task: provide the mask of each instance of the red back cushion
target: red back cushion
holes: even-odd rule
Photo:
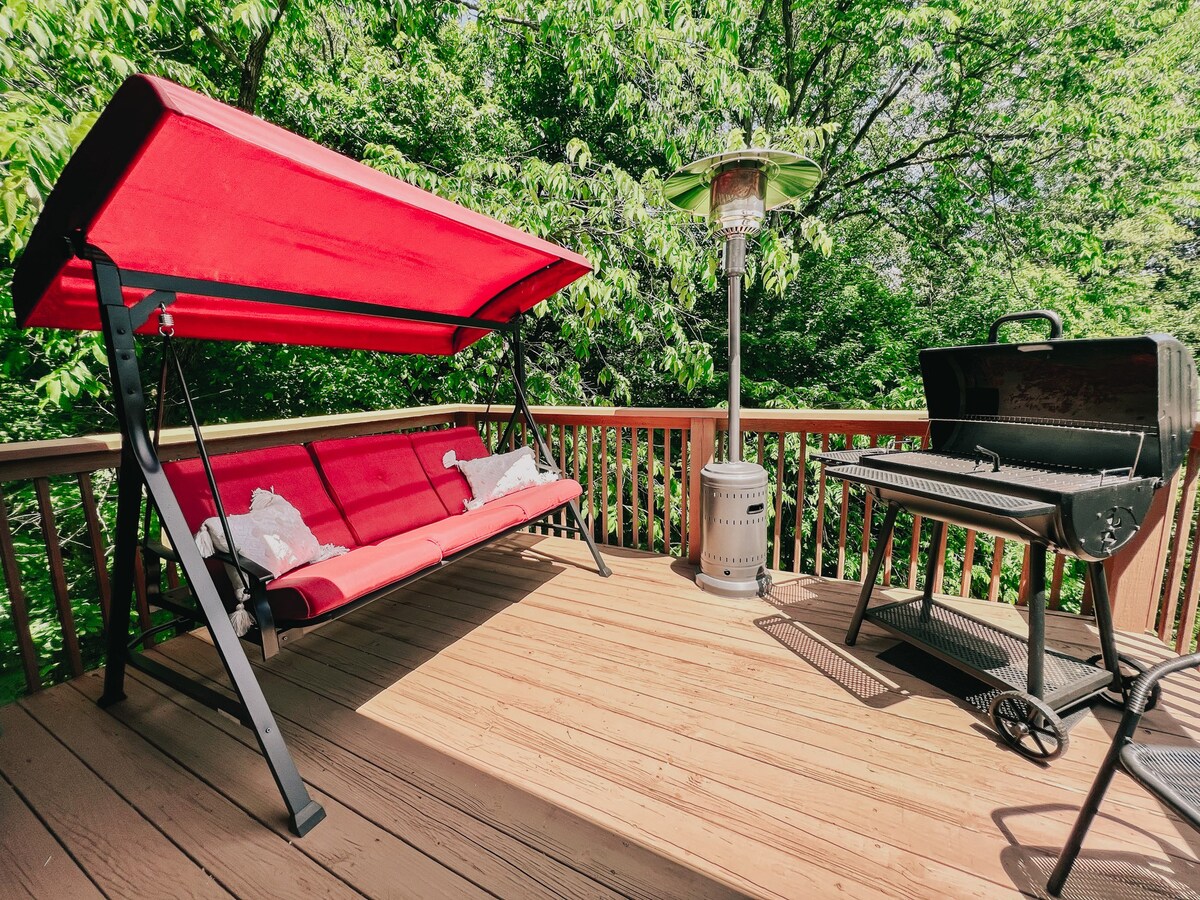
[[[367,544],[446,518],[447,513],[418,460],[407,434],[389,434],[315,442],[309,445],[335,500],[360,543]]]
[[[414,433],[410,435],[413,448],[425,472],[449,514],[454,515],[464,512],[464,502],[472,497],[468,481],[456,467],[447,468],[442,462],[446,451],[453,449],[460,460],[469,460],[488,456],[489,452],[476,429],[468,426],[436,431]]]
[[[313,461],[306,449],[299,445],[218,455],[210,458],[225,510],[228,515],[243,514],[249,511],[252,491],[256,488],[272,489],[294,506],[320,542],[352,547],[358,545],[325,487]],[[194,533],[206,518],[217,514],[204,470],[199,458],[163,464],[164,471],[176,494],[189,527]]]

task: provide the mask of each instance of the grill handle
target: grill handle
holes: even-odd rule
[[[999,343],[999,330],[1002,324],[1013,321],[1036,319],[1047,319],[1051,324],[1049,339],[1054,340],[1061,339],[1063,332],[1063,323],[1061,317],[1053,310],[1039,309],[1002,315],[991,325],[988,338],[988,343]]]

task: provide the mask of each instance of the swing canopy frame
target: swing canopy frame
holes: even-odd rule
[[[549,502],[514,513],[517,503],[488,511],[487,524],[454,515],[396,535],[422,547],[421,561],[365,540],[355,540],[347,559],[360,549],[386,571],[370,589],[360,587],[329,612],[275,622],[270,575],[237,555],[216,479],[172,343],[173,338],[245,341],[433,355],[454,355],[494,330],[508,333],[516,399],[502,445],[519,420],[534,435],[544,467],[558,469],[526,402],[520,315],[592,269],[584,257],[443,199],[230,107],[161,79],[138,74],[124,82],[66,166],[39,218],[13,278],[14,305],[20,326],[102,331],[122,441],[103,707],[122,701],[126,666],[133,667],[212,707],[226,712],[253,730],[287,809],[289,829],[301,837],[325,817],[306,789],[229,617],[228,600],[192,538],[196,503],[181,503],[148,428],[146,396],[139,369],[137,335],[163,335],[163,372],[157,392],[160,412],[171,357],[183,393],[207,487],[232,551],[220,558],[238,573],[253,612],[252,639],[269,658],[283,643],[446,565],[500,537],[561,511],[571,522],[546,527],[576,533],[588,543],[601,576],[610,575],[576,502],[579,485],[567,481]],[[171,626],[206,626],[236,695],[236,700],[139,652],[148,635]],[[138,552],[143,554],[152,604],[175,613],[175,620],[130,636],[130,611]],[[179,588],[165,589],[159,572],[162,560],[177,562],[187,579]],[[487,452],[473,429],[456,429],[445,440],[472,440],[476,455]],[[306,467],[320,462],[317,447],[290,448]],[[149,509],[154,509],[169,546],[150,535]],[[317,495],[336,488],[313,469]]]

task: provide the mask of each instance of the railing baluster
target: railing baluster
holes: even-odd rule
[[[1168,641],[1174,628],[1179,594],[1188,553],[1188,537],[1191,530],[1197,492],[1197,480],[1200,475],[1200,450],[1189,449],[1183,481],[1181,501],[1178,505],[1174,522],[1174,540],[1170,556],[1158,618],[1157,632],[1160,640]],[[1196,562],[1195,545],[1193,541],[1192,568]]]
[[[843,480],[841,484],[841,494],[838,539],[836,577],[840,580],[844,578],[846,553],[850,489],[849,483]],[[844,446],[846,450],[853,449],[855,434],[846,433]]]
[[[638,429],[636,425],[631,427],[631,480],[632,546],[637,548],[640,544],[639,499],[640,487],[639,464]]]
[[[1200,577],[1196,574],[1200,567],[1194,564],[1188,569],[1185,585],[1183,606],[1180,613],[1179,623],[1174,642],[1176,652],[1182,655],[1190,652],[1194,633],[1195,633],[1197,609],[1200,604]]]
[[[600,440],[601,461],[600,465],[601,473],[601,517],[602,527],[601,542],[607,545],[610,541],[609,532],[610,528],[609,509],[609,493],[608,436],[608,426],[599,426]]]
[[[95,501],[91,473],[83,472],[78,474],[77,478],[96,580],[103,622],[107,625],[111,602],[111,592],[106,551],[102,528]]]
[[[690,517],[691,513],[690,500],[690,446],[693,433],[690,428],[681,430],[680,491],[680,541],[681,555],[686,559],[689,555],[691,550],[690,539]]]
[[[624,428],[618,425],[615,429],[616,441],[615,445],[616,471],[617,476],[615,484],[616,498],[616,524],[617,546],[625,546],[624,537]]]
[[[47,477],[34,478],[34,483],[41,522],[41,528],[46,551],[52,588],[59,619],[63,634],[63,645],[72,674],[78,676],[84,672],[73,611],[70,602],[61,548],[50,495],[50,487]]]
[[[586,463],[587,491],[588,527],[594,537],[596,520],[595,511],[594,462],[594,440],[593,427],[589,425],[586,428],[586,452],[587,456]]]
[[[571,448],[573,479],[579,482],[581,481],[580,456],[581,456],[579,443],[580,429],[580,425],[573,425]],[[573,533],[572,538],[576,540],[582,540],[579,535]]]
[[[557,429],[558,441],[558,465],[560,473],[563,477],[567,477],[569,474],[566,457],[566,425],[560,424]],[[559,513],[559,524],[566,526],[571,524],[568,519],[567,512],[564,510]]]
[[[1051,581],[1049,604],[1051,609],[1057,610],[1061,608],[1061,591],[1065,565],[1065,556],[1059,553],[1055,553]]]
[[[646,503],[647,533],[647,549],[653,552],[655,544],[655,473],[654,428],[647,428],[646,446],[647,462],[647,488]]]
[[[12,625],[16,636],[17,646],[28,690],[33,692],[42,688],[38,655],[32,640],[27,600],[21,584],[19,564],[16,554],[11,530],[8,509],[2,492],[0,492],[0,560],[2,564],[9,601],[9,608]]]
[[[784,433],[776,433],[777,450],[775,492],[773,538],[772,569],[780,570],[782,523],[782,503],[784,492],[785,459],[786,453],[786,439]]]
[[[1022,568],[1019,580],[1017,606],[1023,606],[1027,605],[1027,592],[1031,552],[1029,543],[1023,543],[1023,557]]]
[[[798,455],[798,466],[793,547],[793,561],[791,571],[798,574],[801,572],[802,558],[802,544],[803,514],[806,486],[806,466],[807,434],[804,430],[799,435],[800,441]]]
[[[824,522],[826,487],[827,480],[826,463],[822,462],[819,465],[819,472],[814,551],[814,574],[819,576],[823,575],[823,558]],[[821,434],[821,451],[828,451],[830,443],[830,434],[826,432]]]
[[[910,556],[907,586],[910,590],[915,589],[919,566],[918,566],[920,547],[920,537],[923,519],[920,515],[914,515],[912,519],[912,527],[910,547]],[[927,433],[920,442],[920,447],[927,447],[929,441]]]
[[[933,592],[939,594],[943,592],[946,555],[949,528],[944,526],[941,530],[941,536],[937,547],[931,547],[929,552],[937,554],[935,566],[933,570]]]
[[[993,544],[993,552],[987,596],[987,600],[993,602],[998,601],[1005,543],[1004,537],[995,537]]]
[[[134,558],[134,581],[136,608],[138,616],[139,627],[143,632],[147,632],[151,629],[153,622],[148,600],[147,581],[142,554],[138,551]],[[157,636],[151,635],[147,640],[147,646],[151,646],[157,643]]]
[[[873,496],[870,490],[864,490],[864,511],[861,546],[859,576],[860,581],[864,578],[867,571],[872,530],[873,502]],[[870,435],[869,447],[873,448],[878,446],[878,435]]]
[[[960,579],[960,597],[965,598],[970,597],[972,582],[972,571],[975,551],[976,531],[968,528],[966,532],[962,572]]]
[[[663,532],[663,552],[669,555],[671,551],[671,516],[672,505],[671,482],[672,473],[671,454],[671,430],[664,427],[663,432]]]

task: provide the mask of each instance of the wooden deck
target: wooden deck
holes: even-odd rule
[[[165,897],[201,896],[556,897],[967,897],[1038,896],[1117,721],[1107,709],[1083,715],[1065,758],[1039,766],[998,745],[982,715],[878,655],[896,643],[868,627],[856,649],[840,649],[855,586],[781,574],[771,600],[722,601],[693,588],[690,567],[668,558],[615,549],[608,554],[615,576],[599,580],[578,542],[523,534],[303,639],[259,671],[300,769],[329,818],[301,841],[287,835],[278,794],[247,730],[141,677],[130,677],[129,701],[106,713],[95,706],[100,676],[91,674],[0,710],[0,895]],[[1200,897],[1200,837],[1119,775],[1067,889],[1072,897]],[[1162,707],[1144,720],[1161,741],[1200,739],[1200,676],[1190,672],[1168,684]],[[163,645],[158,655],[206,677],[220,675],[212,649],[190,635]],[[1086,655],[1096,652],[1090,622],[1053,614],[1050,633],[1057,646]],[[1123,650],[1145,659],[1164,658],[1167,650],[1150,637],[1124,636]],[[973,610],[1021,626],[1021,614],[1011,608],[964,600]]]

